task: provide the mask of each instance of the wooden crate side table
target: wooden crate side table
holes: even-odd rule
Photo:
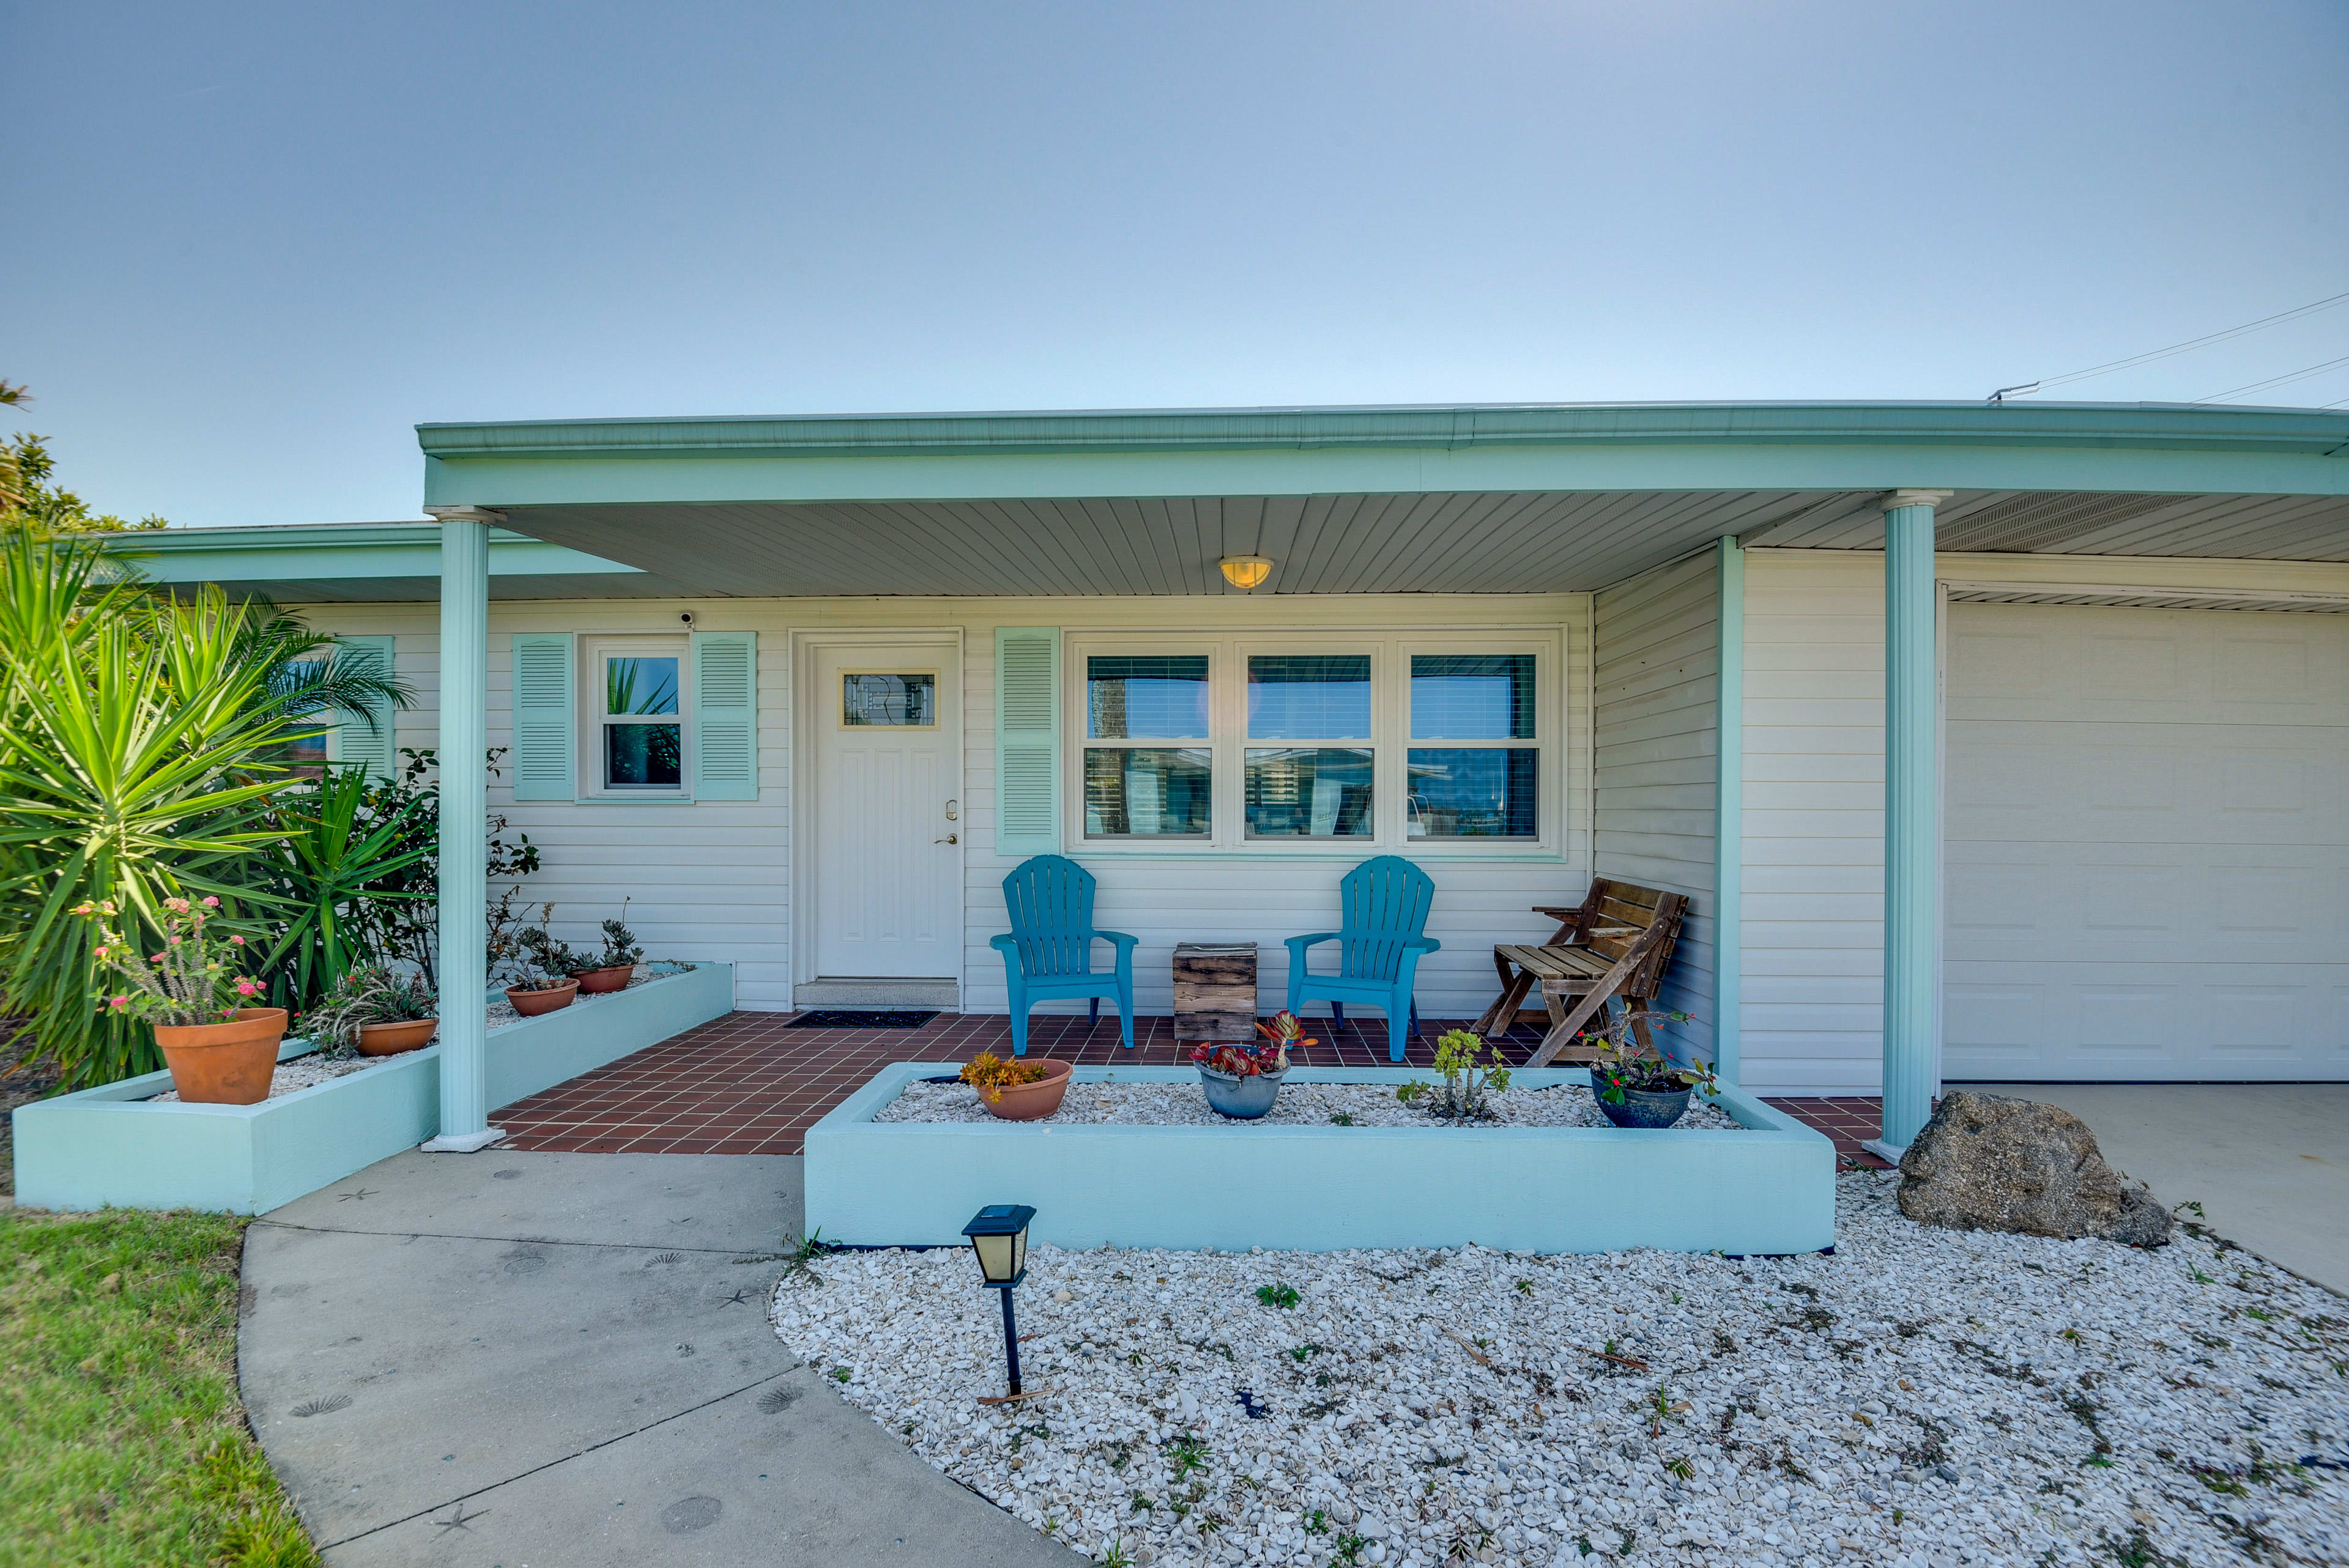
[[[1173,957],[1174,1034],[1178,1044],[1249,1043],[1256,1040],[1257,948],[1252,944],[1182,943],[1176,945]]]

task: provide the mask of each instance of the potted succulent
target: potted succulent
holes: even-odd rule
[[[247,948],[244,936],[218,929],[219,898],[171,897],[162,903],[162,949],[141,960],[138,947],[109,924],[120,913],[114,901],[79,904],[72,913],[98,922],[99,938],[92,955],[124,985],[98,995],[100,1007],[150,1021],[181,1099],[189,1103],[255,1104],[267,1098],[287,1019],[285,1009],[254,1005],[264,995],[261,983],[238,972]]]
[[[1288,1050],[1317,1043],[1301,1036],[1301,1020],[1286,1009],[1256,1026],[1264,1041],[1252,1047],[1231,1044],[1196,1046],[1190,1054],[1201,1075],[1203,1088],[1210,1108],[1224,1117],[1240,1119],[1260,1119],[1270,1111],[1290,1064]]]
[[[641,962],[645,953],[626,923],[626,900],[618,918],[605,918],[602,923],[604,944],[601,953],[592,960],[595,966],[574,972],[581,993],[592,995],[623,990],[634,977],[636,965]]]
[[[354,1047],[362,1055],[385,1056],[419,1048],[430,1042],[439,1026],[437,997],[432,985],[419,974],[401,976],[380,965],[361,965],[347,973],[320,1006],[309,1014],[305,1024],[313,1037],[338,1047]]]
[[[1002,1119],[1019,1121],[1047,1119],[1059,1109],[1071,1079],[1071,1063],[1044,1057],[1034,1060],[999,1058],[990,1052],[983,1052],[962,1068],[959,1078],[978,1089],[980,1101],[992,1115]]]
[[[1433,1066],[1444,1078],[1441,1088],[1417,1079],[1402,1085],[1396,1091],[1397,1099],[1406,1106],[1423,1103],[1428,1114],[1444,1119],[1462,1121],[1490,1119],[1494,1114],[1487,1096],[1506,1090],[1511,1076],[1498,1046],[1487,1046],[1481,1037],[1468,1030],[1446,1030],[1438,1039]]]
[[[581,988],[574,975],[594,966],[590,959],[551,936],[543,926],[523,929],[516,940],[517,952],[511,961],[516,980],[505,987],[505,995],[519,1016],[526,1017],[543,1015],[570,1006]]]
[[[1626,1009],[1622,1016],[1595,1036],[1585,1034],[1583,1039],[1595,1041],[1601,1057],[1589,1067],[1592,1089],[1601,1112],[1618,1128],[1662,1129],[1672,1127],[1685,1114],[1692,1094],[1701,1089],[1709,1099],[1717,1096],[1717,1078],[1708,1064],[1700,1058],[1682,1068],[1663,1057],[1653,1047],[1631,1041],[1632,1025],[1651,1019],[1686,1022],[1691,1014]]]

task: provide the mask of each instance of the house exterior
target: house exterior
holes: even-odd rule
[[[503,748],[483,799],[545,851],[531,895],[557,903],[557,934],[581,939],[622,903],[653,950],[733,962],[744,1008],[864,1001],[1002,1011],[1000,878],[1030,853],[1067,852],[1099,878],[1101,923],[1136,934],[1140,1010],[1169,1011],[1171,947],[1181,939],[1255,940],[1265,949],[1261,1006],[1280,1005],[1279,939],[1331,923],[1340,874],[1375,852],[1410,856],[1439,887],[1418,998],[1428,1016],[1473,1016],[1495,995],[1491,946],[1548,934],[1531,905],[1574,902],[1597,874],[1665,886],[1693,900],[1666,1001],[1692,1016],[1675,1040],[1766,1095],[1886,1094],[1887,1147],[1902,1145],[1945,1078],[2318,1079],[2349,1075],[2349,413],[2196,406],[1769,404],[1358,408],[424,425],[429,523],[181,531],[131,541],[155,577],[265,593],[397,670],[420,695],[386,738],[345,724],[336,754],[387,765],[389,746]],[[1218,570],[1242,556],[1271,562],[1251,592]]]

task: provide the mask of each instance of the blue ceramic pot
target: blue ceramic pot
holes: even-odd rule
[[[1685,1088],[1669,1092],[1651,1092],[1626,1088],[1623,1091],[1624,1104],[1618,1105],[1598,1097],[1599,1108],[1617,1128],[1661,1129],[1672,1127],[1685,1113],[1692,1090]]]
[[[1212,1109],[1227,1118],[1247,1119],[1260,1119],[1271,1109],[1285,1073],[1250,1075],[1243,1077],[1228,1075],[1203,1066],[1199,1068],[1206,1096]]]

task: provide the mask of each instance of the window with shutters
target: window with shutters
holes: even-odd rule
[[[687,640],[674,637],[610,636],[585,639],[582,728],[584,776],[591,793],[606,798],[680,797],[688,794],[692,667]]]
[[[1467,854],[1546,851],[1559,841],[1563,809],[1562,643],[1554,633],[1324,633],[1307,636],[1068,634],[1063,668],[1069,837],[1099,849],[1361,852],[1374,849],[1444,849]]]

